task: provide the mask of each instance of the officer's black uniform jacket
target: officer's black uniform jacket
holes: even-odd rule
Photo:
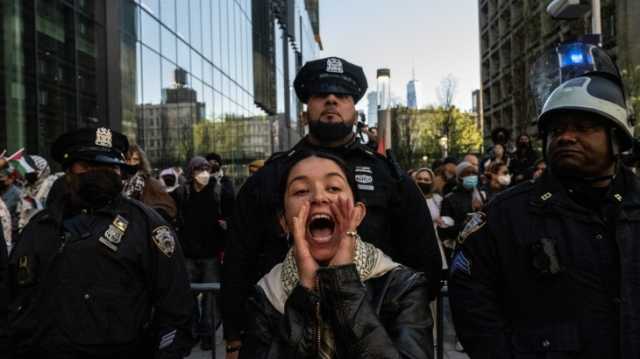
[[[358,230],[363,240],[372,243],[397,262],[425,272],[429,284],[431,297],[435,297],[440,284],[441,260],[430,215],[423,196],[411,178],[402,173],[398,166],[393,162],[374,152],[366,146],[356,142],[334,149],[314,147],[303,140],[288,152],[274,155],[261,170],[249,178],[240,190],[236,200],[236,209],[231,229],[232,236],[225,251],[222,298],[225,339],[236,339],[240,337],[240,331],[244,328],[246,300],[259,279],[284,258],[289,248],[289,243],[279,227],[277,202],[282,200],[278,195],[280,183],[288,155],[292,152],[307,149],[326,151],[343,158],[357,178],[360,199],[367,205],[367,215]]]
[[[602,207],[602,216],[577,205],[559,183],[549,172],[536,182],[526,182],[498,195],[488,206],[487,222],[477,221],[465,228],[460,239],[464,241],[451,266],[450,297],[457,334],[471,358],[576,358],[585,359],[608,358],[640,358],[640,182],[630,171],[624,169],[619,171]]]
[[[20,241],[13,251],[10,260],[10,342],[16,358],[55,357],[63,353],[84,358],[182,358],[182,354],[190,349],[190,327],[192,300],[182,250],[160,215],[137,201],[119,196],[104,208],[72,217],[75,231],[63,226],[62,211],[58,203],[38,213],[23,230]],[[129,223],[119,244],[113,244],[117,250],[111,249],[100,241],[118,214]],[[171,235],[175,244],[173,253],[169,250]]]
[[[320,337],[319,318],[331,327],[335,340],[336,358],[401,358],[422,359],[433,358],[433,346],[432,317],[427,303],[428,297],[425,279],[421,273],[417,273],[404,267],[397,267],[379,278],[373,278],[361,283],[354,264],[331,268],[323,268],[318,271],[318,292],[313,292],[299,285],[293,289],[286,302],[284,315],[277,311],[269,301],[261,288],[257,287],[257,294],[251,301],[249,313],[251,320],[240,355],[241,359],[319,358],[318,353]]]

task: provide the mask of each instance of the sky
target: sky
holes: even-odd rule
[[[478,0],[320,0],[320,31],[324,49],[320,54],[321,57],[338,56],[363,67],[369,84],[369,92],[376,89],[376,69],[385,67],[391,69],[391,85],[393,94],[406,103],[406,84],[412,77],[412,67],[415,66],[415,77],[422,83],[423,105],[439,104],[437,93],[440,82],[450,74],[457,80],[457,89],[453,104],[464,110],[471,110],[471,93],[480,87],[480,75],[478,13]],[[366,97],[358,103],[358,109],[366,109]]]

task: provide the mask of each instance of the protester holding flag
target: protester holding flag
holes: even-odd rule
[[[0,198],[0,226],[2,229],[1,234],[6,245],[7,252],[10,253],[12,246],[12,220],[11,215],[9,211],[4,202]]]

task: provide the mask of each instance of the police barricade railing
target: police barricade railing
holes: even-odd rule
[[[212,282],[208,283],[191,283],[191,290],[196,293],[211,293],[211,333],[211,358],[216,359],[216,328],[217,330],[216,321],[216,297],[220,292],[221,288],[221,284],[218,282]]]
[[[444,305],[443,301],[448,297],[448,289],[447,282],[445,279],[442,286],[436,302],[437,309],[436,320],[436,359],[443,359],[444,353]]]

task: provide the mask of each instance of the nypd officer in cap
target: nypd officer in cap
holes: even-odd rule
[[[564,82],[549,97],[538,120],[538,128],[544,143],[545,155],[549,168],[539,179],[524,183],[501,194],[490,203],[485,214],[477,214],[466,226],[459,238],[461,245],[451,265],[450,297],[457,335],[472,359],[483,358],[640,358],[640,181],[620,160],[620,154],[631,147],[633,139],[620,79],[607,73],[592,72]]]
[[[64,134],[54,142],[52,149],[53,158],[62,165],[65,171],[63,191],[58,200],[34,216],[22,232],[17,247],[13,250],[9,266],[10,303],[9,307],[10,343],[14,358],[181,358],[191,349],[190,327],[192,300],[182,253],[172,230],[158,214],[141,203],[121,196],[121,170],[126,166],[123,154],[127,152],[128,142],[125,136],[105,128],[85,128]]]
[[[344,159],[355,176],[361,198],[367,204],[367,215],[358,230],[363,240],[371,242],[398,262],[425,272],[431,287],[431,293],[434,297],[439,289],[441,262],[433,228],[427,206],[417,187],[395,162],[378,154],[357,141],[353,128],[358,116],[355,105],[366,93],[367,83],[362,68],[335,56],[306,63],[297,74],[294,84],[298,98],[307,105],[307,111],[303,113],[303,119],[309,127],[309,134],[287,152],[274,154],[262,169],[247,180],[238,194],[232,229],[232,237],[225,253],[222,296],[225,337],[230,358],[241,347],[241,336],[246,320],[243,315],[247,298],[257,281],[275,265],[283,260],[290,244],[287,238],[278,225],[277,200],[278,186],[288,157],[297,151],[307,150],[326,151]]]

